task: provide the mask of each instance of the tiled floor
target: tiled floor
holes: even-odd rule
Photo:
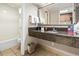
[[[20,56],[21,55],[20,52],[20,48],[17,46],[11,48],[0,52],[0,56]]]
[[[38,47],[35,52],[30,55],[31,56],[57,56],[57,54],[51,52],[41,47]],[[25,55],[29,56],[27,53]]]
[[[25,56],[56,56],[56,54],[46,50],[46,49],[39,47],[38,47],[34,53],[30,55],[26,53],[25,52]],[[5,50],[1,52],[0,51],[0,56],[21,56],[20,52],[20,48],[16,46],[15,47]]]

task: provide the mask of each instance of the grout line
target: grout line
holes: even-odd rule
[[[13,53],[17,56],[15,52],[10,48]]]
[[[5,56],[7,55],[3,54],[5,50],[4,50],[0,52],[1,56]],[[11,48],[8,49],[10,49],[12,53],[14,53],[15,56],[15,54],[11,49]],[[6,48],[6,50],[7,50],[7,49]]]

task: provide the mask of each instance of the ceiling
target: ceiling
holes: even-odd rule
[[[19,8],[21,7],[22,3],[5,3],[8,5],[12,7]],[[28,3],[31,4],[39,8],[47,5],[51,3]],[[27,3],[26,2],[26,4],[27,4]]]
[[[49,10],[50,11],[63,10],[64,9],[73,8],[73,3],[31,3],[31,4],[36,6],[36,7],[44,9],[45,8]],[[21,7],[22,3],[5,3],[8,5],[12,7],[19,8]],[[79,5],[78,3],[77,5]]]
[[[10,3],[6,4],[8,5],[15,8],[20,8],[22,4],[23,3]]]
[[[51,3],[31,3],[34,5],[38,7],[39,8],[46,6],[50,4],[53,4]]]
[[[52,3],[28,3],[31,4],[39,8],[50,4]],[[12,7],[16,7],[17,8],[21,7],[22,3],[8,3],[8,5],[10,5]],[[26,2],[26,4],[27,4],[27,3]]]

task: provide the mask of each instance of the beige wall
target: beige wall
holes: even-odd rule
[[[18,36],[19,26],[18,21],[19,23],[19,14],[18,9],[13,8],[7,5],[1,4],[0,5],[0,40],[5,40],[13,38]]]

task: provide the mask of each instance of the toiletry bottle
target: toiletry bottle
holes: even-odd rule
[[[71,30],[69,25],[68,27],[68,35],[72,34],[71,33]]]
[[[73,30],[73,26],[69,26],[68,29],[68,33],[69,35],[73,35],[74,34]]]
[[[41,27],[41,32],[44,32],[44,27]]]

